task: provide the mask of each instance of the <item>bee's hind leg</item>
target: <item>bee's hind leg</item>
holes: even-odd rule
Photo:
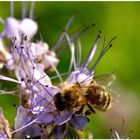
[[[76,114],[82,114],[84,107],[84,106],[83,104],[79,110],[74,113]]]
[[[88,108],[93,112],[91,113],[96,113],[92,106],[88,104],[87,103]]]
[[[89,109],[85,111],[85,116],[88,116],[92,114],[91,109],[90,111]]]

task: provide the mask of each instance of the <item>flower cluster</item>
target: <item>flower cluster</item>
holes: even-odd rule
[[[86,126],[89,120],[87,116],[89,114],[89,110],[83,113],[83,107],[88,102],[83,100],[85,95],[77,95],[80,93],[84,93],[87,91],[87,87],[93,82],[94,70],[96,66],[102,57],[108,50],[112,45],[111,43],[114,38],[108,43],[104,42],[100,53],[97,59],[92,67],[89,70],[88,67],[92,60],[98,47],[98,43],[100,39],[100,31],[90,51],[84,61],[80,64],[81,54],[81,45],[79,41],[77,46],[75,46],[75,41],[77,41],[81,34],[88,29],[93,26],[93,24],[89,26],[84,28],[78,32],[72,37],[67,33],[67,31],[74,17],[70,18],[66,26],[64,31],[58,40],[55,46],[50,49],[47,43],[42,41],[34,42],[32,41],[35,34],[37,33],[38,27],[37,23],[31,17],[27,19],[23,13],[23,20],[18,20],[12,16],[7,18],[4,22],[4,31],[0,37],[0,64],[1,68],[6,67],[10,71],[14,71],[16,78],[17,79],[13,79],[2,75],[0,75],[0,79],[10,81],[18,84],[20,88],[18,90],[20,103],[17,107],[17,111],[15,119],[14,128],[10,128],[9,124],[2,112],[2,109],[0,112],[0,138],[19,138],[17,139],[26,138],[79,138],[78,134],[75,130],[83,130]],[[57,56],[56,49],[60,48],[62,43],[65,42],[66,46],[65,48],[70,50],[71,54],[70,65],[66,74],[67,78],[63,80],[62,76],[57,69],[57,66],[60,61]],[[51,81],[52,77],[46,74],[48,71],[52,71],[56,73],[55,77],[59,78],[60,82],[56,84]],[[9,51],[6,47],[3,43],[3,37],[7,37],[11,42],[11,47]],[[89,105],[87,106],[94,112],[93,108]],[[73,136],[68,135],[73,132]],[[35,9],[32,6],[31,10]],[[79,88],[74,87],[79,85]],[[82,89],[80,88],[85,87]]]

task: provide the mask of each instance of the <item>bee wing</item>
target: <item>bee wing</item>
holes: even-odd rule
[[[116,78],[116,76],[115,75],[111,73],[112,74],[104,74],[94,77],[94,79],[98,84],[106,87],[110,87],[114,82]]]
[[[117,100],[121,97],[120,96],[117,91],[118,91],[116,86],[118,85],[113,84],[116,78],[117,77],[113,74],[115,73],[107,73],[105,74],[104,74],[94,77],[94,79],[99,85],[104,86],[108,93],[109,92],[111,94],[112,98],[112,102],[114,102],[119,101]]]
[[[117,85],[113,86],[112,85],[108,87],[106,87],[107,92],[109,92],[111,94],[112,98],[112,102],[114,102],[118,101],[118,100],[120,97],[119,93],[118,95],[119,92],[117,88],[115,86]]]
[[[119,100],[120,96],[119,94],[118,94],[113,91],[112,93],[112,91],[110,92],[112,97],[112,102],[115,102]]]

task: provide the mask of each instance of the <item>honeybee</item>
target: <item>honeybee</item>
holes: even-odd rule
[[[61,93],[57,93],[54,98],[54,103],[58,111],[62,111],[66,109],[68,110],[72,109],[76,109],[80,107],[80,109],[74,113],[82,113],[83,111],[84,106],[86,106],[89,108],[85,113],[85,115],[88,115],[92,113],[95,113],[95,110],[92,108],[95,108],[101,111],[106,111],[110,109],[112,105],[113,99],[113,97],[107,87],[102,85],[104,81],[105,82],[109,84],[107,85],[110,85],[112,81],[108,82],[107,82],[101,78],[105,77],[110,75],[104,75],[99,78],[103,81],[101,83],[100,80],[94,81],[96,80],[91,80],[91,81],[88,85],[84,87],[79,84],[81,83],[78,83],[67,85],[63,88]],[[114,78],[113,76],[112,78]]]

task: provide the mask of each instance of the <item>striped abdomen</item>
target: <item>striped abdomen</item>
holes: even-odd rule
[[[91,85],[86,92],[86,95],[85,96],[88,102],[93,105],[93,106],[99,110],[104,111],[106,111],[111,108],[112,100],[111,94],[108,92],[107,92],[105,88],[99,85]]]

